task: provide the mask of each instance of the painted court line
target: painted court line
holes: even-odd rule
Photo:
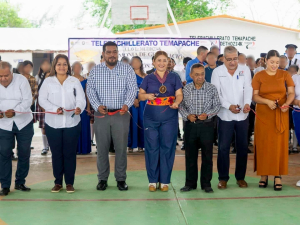
[[[177,200],[184,201],[200,201],[221,200],[237,200],[258,199],[272,199],[293,198],[300,198],[300,195],[292,195],[290,196],[270,196],[250,197],[238,197],[218,198],[180,198],[160,199],[8,199],[4,198],[0,200],[0,202],[52,202],[120,202],[125,201],[123,202],[134,201],[179,201]]]

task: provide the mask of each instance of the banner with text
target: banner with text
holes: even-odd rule
[[[152,58],[157,51],[161,50],[167,52],[169,56],[175,60],[176,64],[175,70],[180,71],[183,69],[183,58],[188,57],[195,58],[197,54],[197,48],[200,46],[205,46],[209,49],[211,46],[215,45],[220,48],[220,39],[214,38],[144,38],[69,38],[69,58],[71,64],[77,61],[82,62],[85,74],[88,70],[86,69],[88,62],[94,61],[98,65],[100,62],[103,45],[109,41],[113,41],[118,45],[119,55],[119,61],[124,55],[130,59],[134,56],[139,56],[143,61],[145,71],[152,69]]]

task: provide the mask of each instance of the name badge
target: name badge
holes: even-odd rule
[[[244,76],[244,71],[240,71],[239,74],[239,76]]]

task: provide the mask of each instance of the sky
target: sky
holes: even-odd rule
[[[51,23],[51,21],[45,22],[42,27],[71,28],[69,27],[85,29],[93,27],[96,27],[97,20],[94,18],[84,9],[83,4],[84,0],[9,0],[13,4],[19,5],[20,9],[19,16],[26,18],[37,23],[48,13],[48,17],[52,17],[56,18],[55,24]],[[233,16],[242,17],[248,19],[271,24],[283,26],[290,28],[299,28],[300,8],[300,0],[232,0],[232,5],[228,10],[226,14]]]

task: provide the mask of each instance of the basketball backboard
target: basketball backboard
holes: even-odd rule
[[[167,0],[111,0],[112,18],[112,23],[115,25],[126,25],[135,24],[139,19],[139,22],[143,21],[143,24],[163,24],[167,23]]]

